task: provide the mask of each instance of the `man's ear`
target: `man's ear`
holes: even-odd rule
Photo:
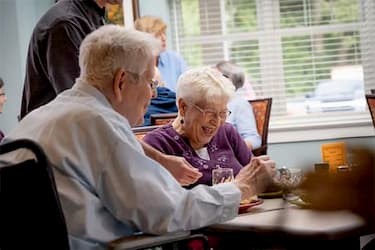
[[[115,74],[114,76],[113,85],[113,91],[115,98],[117,102],[121,102],[123,97],[122,92],[124,90],[126,82],[126,71],[123,69],[118,69]]]

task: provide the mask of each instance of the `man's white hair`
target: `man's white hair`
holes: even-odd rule
[[[210,103],[215,102],[218,100],[228,101],[234,94],[235,88],[231,81],[222,75],[223,74],[216,69],[211,67],[200,67],[202,68],[191,69],[185,72],[179,77],[176,90],[176,103],[181,98],[185,101],[193,104],[204,103]]]
[[[106,84],[108,81],[112,81],[116,70],[123,68],[127,71],[138,75],[142,75],[146,71],[150,61],[160,53],[161,46],[160,41],[150,34],[131,29],[126,28],[116,25],[105,25],[91,33],[84,39],[80,47],[79,64],[81,72],[80,79],[86,82],[94,82],[102,84]]]

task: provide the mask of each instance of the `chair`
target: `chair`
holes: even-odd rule
[[[10,163],[4,160],[0,162],[0,199],[1,215],[0,224],[1,232],[0,249],[50,249],[65,250],[69,249],[69,243],[67,229],[56,186],[51,166],[45,154],[40,146],[31,140],[23,139],[19,139],[0,145],[0,155],[18,150],[25,149],[32,152],[35,157],[18,163]]]
[[[154,125],[152,126],[146,126],[136,127],[132,128],[132,130],[135,135],[138,139],[142,140],[145,135],[149,132],[157,128],[161,127],[161,125]]]
[[[366,94],[366,98],[369,110],[372,118],[373,125],[375,128],[375,94]]]
[[[258,148],[253,150],[253,154],[256,156],[263,155],[267,154],[268,143],[267,142],[269,126],[269,122],[271,110],[272,102],[272,98],[265,98],[261,99],[249,100],[249,102],[252,107],[256,122],[258,132],[261,137],[261,147]]]
[[[158,113],[156,114],[152,114],[150,115],[151,125],[163,125],[167,124],[172,121],[176,118],[178,113]]]

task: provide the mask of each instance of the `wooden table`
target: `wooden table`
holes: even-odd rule
[[[360,217],[348,211],[341,211],[325,212],[299,208],[293,205],[286,204],[282,199],[265,199],[263,204],[249,209],[247,213],[241,214],[229,221],[207,227],[203,230],[205,234],[213,237],[222,238],[219,249],[233,249],[234,245],[241,245],[241,248],[236,247],[236,249],[344,249],[360,249],[360,245],[359,238],[365,227],[365,221]]]

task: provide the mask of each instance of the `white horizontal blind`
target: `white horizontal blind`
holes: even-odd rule
[[[273,97],[273,105],[271,113],[271,127],[286,126],[303,126],[307,124],[320,124],[341,121],[357,122],[359,118],[366,121],[370,119],[363,94],[375,86],[375,4],[373,0],[175,0],[169,2],[172,32],[175,49],[181,53],[190,66],[213,65],[224,59],[234,61],[243,67],[258,97]],[[335,92],[333,86],[338,86],[339,96],[346,85],[342,82],[357,80],[361,86],[352,91],[356,93],[354,101],[345,96],[337,97],[340,101],[315,103],[311,101],[316,91],[323,96],[328,92]],[[319,91],[317,87],[325,80],[337,82]],[[333,104],[333,108],[324,106]]]

